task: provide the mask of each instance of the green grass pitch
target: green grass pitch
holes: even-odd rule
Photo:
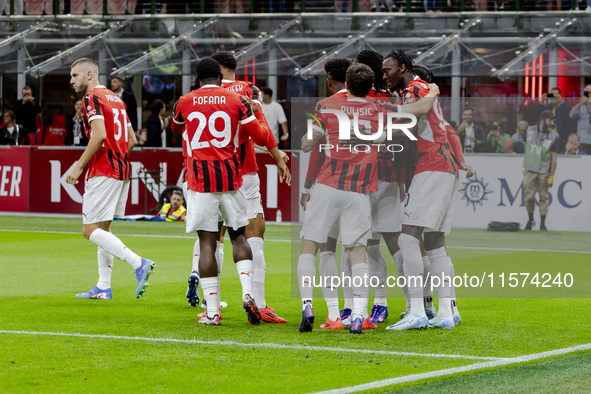
[[[292,248],[299,248],[299,243],[290,243],[292,229],[287,226],[266,226],[267,301],[289,324],[250,326],[241,307],[241,287],[231,260],[231,245],[226,242],[221,294],[228,304],[220,327],[198,326],[196,315],[202,309],[190,307],[184,298],[194,238],[184,232],[183,223],[113,222],[112,229],[130,249],[157,262],[148,292],[140,300],[134,298],[135,277],[129,264],[115,259],[112,285],[114,300],[75,300],[74,294],[89,290],[97,281],[96,247],[81,236],[81,219],[0,216],[0,392],[186,392],[191,391],[240,392],[309,392],[338,389],[393,378],[483,363],[488,358],[510,358],[591,343],[591,300],[591,235],[584,233],[490,233],[474,230],[455,230],[448,239],[448,251],[454,262],[456,274],[467,272],[517,272],[534,267],[551,272],[573,269],[576,285],[566,297],[549,288],[546,293],[522,288],[521,292],[481,290],[458,291],[458,304],[463,323],[454,330],[433,330],[406,332],[386,332],[385,325],[394,323],[405,302],[400,298],[389,298],[390,317],[380,328],[358,335],[317,329],[328,313],[323,299],[315,299],[316,322],[314,332],[303,334],[297,330],[301,315],[300,299],[292,296]],[[586,351],[515,365],[437,377],[377,388],[370,391],[507,392],[588,391],[591,384],[591,352]],[[86,336],[62,336],[34,333],[84,334]],[[475,356],[483,359],[443,357],[447,355]],[[334,348],[361,350],[365,352],[338,352]],[[406,352],[415,354],[386,354],[372,351]],[[395,270],[390,257],[388,269],[391,275]],[[393,297],[402,297],[396,289],[392,291]]]

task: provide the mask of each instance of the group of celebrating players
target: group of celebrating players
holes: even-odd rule
[[[397,50],[385,56],[365,49],[354,59],[330,59],[326,64],[328,88],[333,95],[317,103],[312,131],[302,138],[302,150],[312,152],[301,201],[305,214],[297,273],[302,300],[301,332],[311,332],[315,321],[312,280],[316,275],[316,255],[320,250],[320,277],[339,276],[335,255],[338,238],[342,244],[341,272],[352,280],[344,287],[345,305],[340,311],[337,289],[326,284],[322,288],[329,312],[322,329],[345,329],[353,333],[375,328],[387,318],[386,263],[379,246],[382,236],[395,261],[398,276],[409,278],[403,289],[407,305],[399,322],[386,328],[397,330],[419,329],[428,327],[453,328],[461,321],[456,308],[453,284],[453,265],[445,250],[445,234],[450,231],[459,183],[459,169],[473,174],[464,161],[458,135],[444,118],[437,98],[439,91],[428,69],[414,65],[405,53]],[[199,61],[196,68],[196,89],[181,97],[174,106],[172,132],[183,137],[185,199],[187,203],[186,232],[198,232],[186,296],[191,306],[199,305],[199,284],[207,307],[199,316],[199,324],[218,326],[221,320],[220,275],[223,263],[223,238],[227,229],[233,248],[233,255],[242,288],[243,307],[250,323],[285,323],[265,301],[264,220],[254,146],[267,151],[276,161],[280,182],[292,183],[286,154],[280,151],[262,112],[261,93],[253,83],[235,80],[236,60],[231,53],[222,51]],[[78,94],[84,94],[84,127],[90,142],[82,155],[66,176],[67,183],[76,184],[87,163],[89,167],[83,203],[83,235],[98,247],[99,280],[96,286],[76,298],[112,299],[111,276],[114,255],[127,262],[136,270],[138,299],[145,291],[155,263],[134,253],[109,231],[114,216],[123,215],[129,187],[130,172],[129,155],[137,142],[122,100],[98,82],[98,67],[93,60],[84,57],[71,64],[71,83]],[[435,312],[428,278],[436,275],[446,279],[437,289],[439,312]],[[352,119],[347,142],[334,111],[345,111]],[[373,310],[368,314],[370,276],[379,278]],[[401,119],[408,113],[419,119],[410,139]],[[354,148],[355,141],[367,144],[366,136],[371,142],[362,153]],[[400,123],[398,129],[383,124],[385,119]],[[395,144],[404,150],[389,149]],[[386,127],[387,133],[374,133]]]

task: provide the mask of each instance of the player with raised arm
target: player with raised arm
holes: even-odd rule
[[[291,182],[289,171],[278,151],[274,138],[260,128],[258,120],[262,114],[253,114],[249,100],[220,86],[222,77],[219,64],[213,58],[203,58],[198,64],[196,69],[199,88],[181,97],[175,105],[173,123],[173,133],[179,135],[186,129],[188,143],[186,148],[189,159],[187,163],[187,196],[188,208],[186,222],[186,232],[197,231],[200,245],[199,270],[203,291],[208,303],[206,316],[200,317],[199,324],[220,325],[219,271],[215,258],[216,242],[219,236],[218,222],[221,216],[227,225],[233,248],[233,255],[242,288],[243,307],[251,324],[258,324],[262,318],[253,297],[252,263],[252,252],[245,236],[245,230],[247,223],[247,202],[242,187],[242,177],[240,173],[240,158],[236,142],[238,129],[251,137],[259,144],[267,147],[278,164],[280,181]]]
[[[345,293],[345,316],[339,310],[338,289],[331,286],[330,282],[323,282],[322,291],[327,304],[328,316],[320,328],[338,330],[350,325],[352,306],[352,295],[350,286],[342,286]],[[348,97],[345,82],[347,70],[351,64],[351,60],[346,58],[335,58],[327,61],[323,67],[327,74],[326,80],[329,92],[332,98],[339,97]],[[327,242],[319,245],[319,273],[321,278],[327,278],[339,276],[335,253],[337,244],[338,228],[334,227],[329,234]],[[325,153],[319,149],[317,144],[311,152],[303,190],[301,196],[300,203],[305,211],[315,183],[325,160]],[[341,268],[349,263],[341,261]],[[342,255],[346,258],[347,253],[345,248]],[[348,274],[350,277],[350,269]]]
[[[118,237],[110,233],[110,225],[114,217],[124,215],[129,188],[130,170],[129,155],[136,143],[135,133],[127,116],[126,106],[118,96],[99,83],[98,78],[99,72],[97,64],[90,58],[81,58],[71,64],[70,82],[77,94],[84,94],[83,103],[84,116],[83,123],[89,142],[83,154],[66,175],[66,183],[76,184],[86,165],[89,165],[82,206],[83,224],[83,236],[97,246],[99,279],[97,285],[85,293],[76,294],[76,298],[89,299],[112,299],[111,278],[114,256],[129,263],[135,271],[137,282],[135,297],[140,299],[148,285],[147,281],[155,266],[152,261],[139,256],[125,246]]]
[[[442,115],[441,107],[437,100],[426,116],[419,119],[417,149],[419,158],[412,181],[405,200],[402,233],[398,239],[403,259],[403,272],[406,277],[410,301],[410,310],[401,321],[387,328],[397,330],[419,329],[428,327],[455,328],[451,308],[451,284],[446,280],[438,289],[440,304],[439,316],[434,317],[430,322],[426,316],[423,296],[424,266],[420,245],[420,241],[425,230],[424,240],[431,267],[432,274],[440,277],[451,274],[444,244],[444,233],[449,232],[453,215],[453,206],[456,200],[459,181],[458,171],[460,167],[453,157],[447,134],[446,122]],[[391,89],[403,90],[404,103],[411,103],[426,95],[429,89],[426,83],[414,75],[412,62],[403,51],[394,51],[387,56],[383,64],[384,77]]]

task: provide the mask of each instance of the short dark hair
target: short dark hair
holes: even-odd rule
[[[237,61],[236,59],[230,52],[226,51],[219,51],[215,53],[210,57],[212,58],[218,62],[220,66],[222,66],[233,71],[236,70],[237,66]]]
[[[428,83],[433,83],[434,78],[433,74],[429,68],[423,65],[415,65],[417,64],[413,65],[413,70],[414,72],[419,78]]]
[[[196,66],[196,77],[201,81],[212,78],[215,79],[219,78],[221,74],[220,67],[219,63],[214,59],[209,57],[205,57],[200,60]]]
[[[22,90],[32,90],[30,86],[27,85],[23,87]]]
[[[550,90],[552,91],[553,90],[557,90],[560,94],[562,97],[562,93],[561,90],[557,87],[555,87]]]
[[[469,107],[466,108],[465,107],[463,111],[467,111],[468,110],[473,112],[474,114],[474,112],[473,108]]]
[[[120,76],[116,75],[112,75],[110,78],[111,82],[113,79],[117,79],[122,82],[123,82],[123,80]]]
[[[159,114],[161,109],[165,106],[164,102],[160,99],[157,99],[153,102],[151,110],[152,114],[158,115]]]
[[[267,87],[262,87],[264,88],[260,88],[260,90],[262,93],[267,95],[271,97],[273,96],[273,90],[271,88]]]
[[[374,82],[373,84],[376,90],[384,90],[384,82],[382,77],[382,73],[381,69],[384,58],[381,54],[375,51],[371,50],[363,50],[357,55],[355,59],[355,63],[365,64],[371,68],[374,73]]]
[[[330,59],[325,63],[324,68],[327,74],[327,77],[329,77],[335,81],[340,82],[345,82],[346,78],[346,74],[347,70],[351,64],[351,59],[345,58],[334,58]]]
[[[413,69],[414,69],[412,60],[404,51],[400,50],[396,50],[391,52],[384,58],[392,58],[396,59],[399,65],[400,66],[405,65],[407,71],[411,73],[413,73]]]
[[[370,91],[372,87],[375,74],[370,67],[364,64],[354,64],[348,68],[346,74],[346,78],[347,88],[351,94],[357,97],[365,97]]]

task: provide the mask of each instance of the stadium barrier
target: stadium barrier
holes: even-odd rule
[[[469,179],[465,179],[465,173],[460,172],[461,184],[455,210],[454,227],[465,228],[486,229],[490,221],[511,222],[520,222],[522,230],[528,219],[524,201],[523,182],[523,155],[513,154],[466,154],[465,159],[475,170],[475,176]],[[550,206],[546,224],[550,230],[561,231],[591,231],[591,170],[591,156],[569,156],[559,155],[554,181],[554,185],[550,190]],[[300,189],[303,185],[309,158],[309,154],[301,154],[299,163],[300,167]],[[535,222],[540,223],[539,212],[536,205]],[[299,208],[299,221],[303,221],[303,210]]]
[[[81,154],[81,148],[39,147],[0,147],[0,211],[80,214],[84,181],[75,186],[65,183],[65,175]],[[475,228],[484,229],[492,221],[508,222],[515,221],[525,224],[527,220],[523,192],[522,155],[482,154],[465,155],[467,162],[473,166],[476,175],[469,180],[461,173],[461,185],[456,207],[454,226],[458,228]],[[550,190],[550,208],[546,223],[549,229],[564,231],[591,231],[591,193],[588,189],[591,181],[591,156],[566,156],[560,155],[558,162],[554,185]],[[132,179],[126,214],[144,214],[157,207],[159,194],[168,185],[182,185],[182,151],[174,149],[139,149],[133,152],[131,159]],[[273,160],[267,153],[257,153],[257,159],[260,169],[262,199],[266,220],[275,221],[279,210],[283,221],[303,222],[303,212],[299,206],[299,195],[304,182],[309,155],[296,151],[288,152],[293,179],[291,189],[278,181]],[[539,214],[536,208],[536,220],[539,224]]]
[[[65,182],[65,175],[79,158],[84,148],[58,147],[40,147],[0,147],[0,211],[17,212],[80,214],[84,187],[85,171],[77,185],[70,185]],[[131,153],[131,183],[126,214],[146,214],[157,207],[159,195],[169,185],[182,186],[183,155],[180,148],[164,149],[137,149]],[[261,181],[261,191],[265,216],[268,220],[275,221],[279,209],[283,221],[291,221],[290,189],[283,183],[278,183],[277,170],[272,157],[265,153],[257,153],[257,159]],[[298,167],[297,156],[289,160],[292,166]]]

